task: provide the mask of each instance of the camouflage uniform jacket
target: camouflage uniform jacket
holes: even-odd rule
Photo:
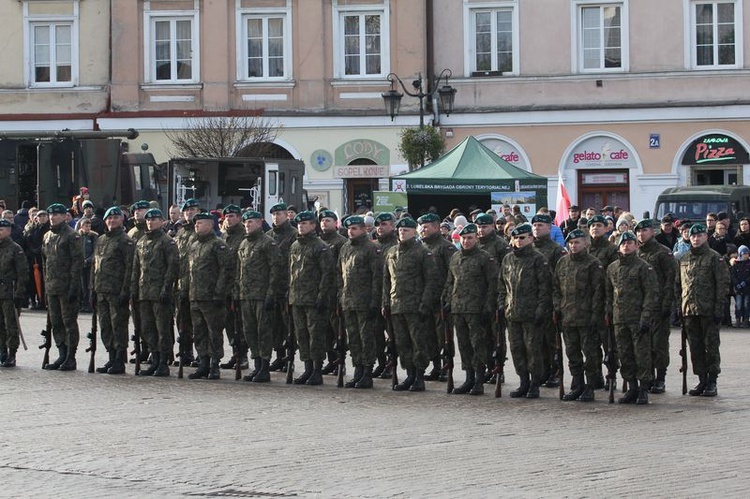
[[[497,232],[495,230],[490,234],[479,238],[478,247],[493,256],[495,265],[499,269],[505,256],[511,251],[510,246],[504,238],[499,236]]]
[[[196,235],[188,251],[189,283],[189,301],[215,301],[224,300],[230,296],[231,289],[229,281],[232,261],[228,256],[229,251],[225,242],[212,232],[206,235],[200,236]]]
[[[194,224],[185,222],[177,232],[175,239],[179,255],[179,265],[178,288],[181,292],[186,293],[189,289],[189,249],[191,245],[196,239]]]
[[[434,256],[426,247],[418,243],[414,238],[389,248],[385,253],[384,260],[382,298],[382,307],[390,308],[392,313],[428,313],[432,311],[441,291],[437,282],[437,268]]]
[[[157,301],[163,293],[167,294],[171,299],[179,268],[179,253],[175,241],[162,230],[158,229],[147,233],[136,245],[136,251],[133,266],[131,288],[133,292],[137,294],[139,300]]]
[[[239,291],[239,299],[244,300],[253,300],[260,301],[273,298],[277,296],[280,285],[281,265],[279,264],[280,254],[277,243],[268,235],[258,230],[250,234],[246,234],[237,251],[237,260],[236,273]]]
[[[599,326],[604,322],[605,287],[604,283],[605,269],[599,260],[586,250],[575,254],[570,253],[559,260],[554,273],[553,288],[553,304],[554,310],[562,313],[562,325],[574,327]]]
[[[422,239],[422,242],[433,255],[437,266],[437,277],[436,282],[440,291],[442,291],[447,278],[452,257],[457,251],[456,247],[450,242],[444,239],[438,231],[431,236]],[[436,302],[433,307],[436,311],[440,302]],[[440,295],[437,295],[436,300],[440,300]]]
[[[234,300],[239,299],[239,291],[238,282],[235,278],[234,271],[237,267],[237,252],[241,243],[245,238],[246,233],[242,222],[222,230],[221,235],[221,239],[226,242],[229,250],[228,254],[231,261],[230,267],[232,270],[231,283],[232,291],[231,293]]]
[[[658,309],[658,285],[656,274],[651,266],[637,256],[636,252],[628,255],[621,255],[619,259],[607,268],[606,289],[606,312],[610,315],[613,324],[638,323],[647,323],[654,319]]]
[[[295,242],[297,232],[291,225],[289,221],[287,221],[278,226],[274,226],[266,233],[276,241],[278,250],[280,253],[280,257],[277,262],[280,268],[280,283],[277,297],[283,297],[288,293],[289,279],[289,258],[291,246]]]
[[[658,283],[659,308],[662,315],[668,317],[670,313],[674,297],[674,282],[677,269],[677,264],[675,259],[667,248],[658,242],[653,236],[652,238],[641,246],[638,251],[638,256],[648,263],[656,272]]]
[[[45,259],[44,267],[45,289],[47,294],[55,296],[66,295],[79,292],[81,284],[81,274],[84,257],[81,236],[72,229],[67,223],[63,222],[51,228],[44,236],[42,248],[42,253]]]
[[[679,305],[684,316],[723,317],[726,297],[729,287],[729,273],[726,265],[720,255],[709,247],[707,243],[698,248],[692,248],[679,259],[679,271],[675,279],[675,296],[680,299]]]
[[[296,240],[291,246],[289,256],[289,304],[296,306],[312,306],[323,305],[329,308],[335,298],[334,286],[335,272],[335,264],[329,246],[320,239],[314,231],[304,236],[297,236]]]
[[[597,238],[591,238],[590,254],[591,254],[600,260],[600,261],[606,270],[610,264],[618,260],[618,251],[616,246],[608,241],[606,237]]]
[[[546,257],[552,273],[554,273],[557,263],[563,256],[567,254],[567,250],[552,240],[549,235],[537,237],[534,241],[534,247]]]
[[[385,255],[388,249],[398,244],[398,239],[396,230],[393,232],[384,236],[378,236],[376,242],[380,247],[383,255]]]
[[[503,260],[498,281],[498,309],[503,310],[506,318],[511,321],[522,322],[533,322],[535,318],[550,313],[552,278],[548,261],[532,244],[508,254]]]
[[[147,226],[145,220],[140,221],[134,221],[134,227],[128,231],[127,236],[136,244],[140,239],[144,237],[148,231]]]
[[[468,314],[493,313],[496,299],[496,289],[498,278],[498,269],[493,256],[482,250],[477,246],[469,250],[462,249],[453,254],[442,295],[442,302],[450,303],[451,313]]]
[[[133,258],[135,249],[135,244],[132,239],[125,234],[124,229],[121,227],[114,230],[106,232],[100,236],[94,249],[94,255],[91,272],[92,289],[97,293],[106,294],[112,294],[130,297]]]
[[[350,310],[365,311],[369,309],[380,309],[382,290],[383,259],[381,249],[373,241],[369,240],[367,233],[350,240],[343,245],[339,253],[338,265],[339,271],[339,291],[338,302],[343,310]]]
[[[0,242],[0,299],[11,299],[17,296],[20,298],[25,297],[29,276],[29,272],[28,263],[23,249],[8,236]]]

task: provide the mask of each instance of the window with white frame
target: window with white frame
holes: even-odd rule
[[[31,22],[29,28],[30,38],[31,84],[41,86],[72,85],[74,76],[73,56],[74,28],[73,22]]]
[[[368,5],[366,9],[361,6],[355,7],[349,6],[343,7],[335,3],[336,38],[335,42],[336,58],[336,73],[338,77],[347,78],[379,77],[384,76],[389,72],[388,36],[388,7],[387,3],[382,7],[374,8]]]
[[[690,6],[691,30],[691,45],[692,65],[696,68],[710,68],[737,67],[741,65],[741,37],[738,37],[738,33],[741,29],[741,16],[737,14],[740,4],[735,1],[693,1]]]
[[[626,18],[627,12],[622,2],[616,3],[603,3],[599,4],[585,3],[578,4],[577,9],[578,70],[585,72],[590,71],[621,71],[627,69],[627,27]]]
[[[285,14],[271,14],[269,15],[248,15],[243,17],[242,36],[244,43],[242,48],[243,58],[242,74],[241,79],[253,80],[258,79],[285,79],[290,77],[288,69],[290,39]]]
[[[485,9],[474,9],[470,10],[471,34],[471,72],[495,72],[510,73],[514,72],[514,10],[512,6],[507,8]]]
[[[149,52],[148,80],[157,83],[190,83],[198,80],[198,42],[196,22],[194,15],[184,16],[168,16],[160,15],[150,17],[149,24],[148,42]]]

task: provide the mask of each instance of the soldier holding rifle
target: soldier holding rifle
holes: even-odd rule
[[[29,276],[29,267],[23,249],[11,239],[12,224],[4,219],[0,219],[0,367],[16,367],[16,354],[19,344],[19,328],[17,312],[26,302],[26,289]]]

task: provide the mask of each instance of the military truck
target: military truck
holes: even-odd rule
[[[657,198],[654,210],[654,218],[659,221],[665,214],[670,213],[677,219],[682,220],[688,219],[694,222],[700,221],[705,223],[706,215],[710,213],[726,212],[729,216],[733,226],[737,223],[739,217],[750,214],[750,186],[734,186],[706,185],[704,186],[678,187],[665,189]]]

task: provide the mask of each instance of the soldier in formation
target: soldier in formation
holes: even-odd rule
[[[227,303],[225,326],[226,335],[233,350],[233,355],[229,362],[220,365],[221,369],[234,369],[238,360],[244,370],[248,367],[247,353],[248,349],[242,329],[242,314],[240,308],[239,293],[236,281],[231,284],[231,298]],[[237,253],[239,246],[245,237],[245,229],[242,223],[242,210],[238,205],[230,204],[221,211],[224,218],[221,237],[227,245],[228,249],[227,257],[231,260],[230,265],[232,269],[237,268]]]
[[[16,353],[19,346],[19,331],[18,312],[25,303],[26,299],[26,290],[29,274],[28,262],[22,248],[11,239],[12,224],[4,219],[0,219],[0,367],[16,367]]]
[[[340,250],[347,241],[347,238],[340,234],[337,228],[338,217],[335,212],[325,209],[320,211],[318,217],[320,228],[320,239],[328,245],[331,251],[334,266],[338,260]],[[328,307],[329,313],[328,324],[326,330],[326,348],[328,360],[328,364],[323,368],[323,374],[331,374],[338,368],[338,355],[334,348],[337,341],[340,317],[340,309],[333,303]],[[334,295],[338,284],[338,280],[334,280]]]

